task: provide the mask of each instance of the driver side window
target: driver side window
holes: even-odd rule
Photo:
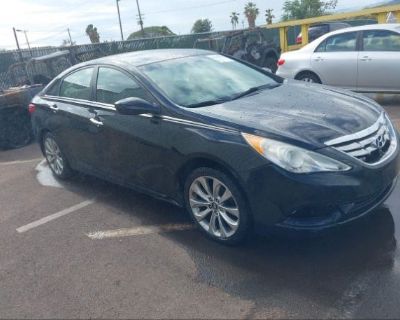
[[[152,102],[153,100],[137,82],[132,78],[124,73],[114,69],[105,67],[100,67],[98,73],[96,93],[96,100],[101,103],[112,104],[122,99],[132,97],[141,98],[147,101]]]
[[[343,52],[356,51],[357,39],[357,32],[349,32],[331,36],[322,42],[314,52]]]

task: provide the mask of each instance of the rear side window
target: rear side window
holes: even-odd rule
[[[118,101],[122,99],[132,97],[141,98],[150,102],[152,102],[152,100],[142,87],[132,78],[124,73],[114,69],[105,67],[100,67],[98,73],[97,86],[96,97],[98,102],[109,104],[113,104]]]
[[[59,92],[59,90],[60,80],[57,80],[46,90],[45,94],[51,96],[58,96]]]
[[[343,52],[356,51],[357,39],[357,34],[356,32],[352,32],[350,33],[345,33],[332,36],[328,38],[320,44],[320,45],[316,50],[316,52]]]
[[[370,30],[363,32],[363,47],[364,51],[400,51],[400,34],[393,32],[385,30]]]
[[[60,96],[65,97],[78,99],[85,100],[90,100],[91,94],[91,89],[90,85],[93,72],[93,68],[86,68],[77,71],[71,74],[65,78],[62,82],[60,89]]]

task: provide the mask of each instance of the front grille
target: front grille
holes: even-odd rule
[[[368,164],[376,164],[383,161],[386,158],[393,152],[395,148],[396,138],[392,131],[391,125],[383,112],[378,120],[370,127],[361,131],[325,142],[325,144],[334,148]]]

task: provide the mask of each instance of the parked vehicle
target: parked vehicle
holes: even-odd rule
[[[46,85],[56,76],[61,72],[74,64],[77,59],[73,59],[69,50],[64,50],[62,51],[58,51],[50,54],[32,58],[26,61],[16,63],[11,65],[8,70],[9,75],[13,78],[13,83],[18,83],[19,85],[36,84]]]
[[[53,80],[32,102],[30,107],[36,137],[54,175],[62,179],[69,177],[73,171],[82,171],[149,194],[155,197],[186,207],[195,222],[207,236],[224,243],[237,243],[249,233],[252,227],[278,225],[282,227],[318,230],[342,224],[364,215],[382,203],[391,193],[400,166],[399,137],[384,110],[373,101],[361,96],[327,87],[285,80],[253,65],[209,51],[192,50],[157,50],[141,51],[103,58],[74,66]]]
[[[380,25],[370,25],[345,29],[324,35],[318,39],[299,50],[282,54],[278,62],[279,68],[277,74],[283,77],[341,87],[360,92],[377,92],[400,93],[400,24],[382,24]]]
[[[33,86],[14,87],[4,91],[0,91],[0,149],[12,149],[22,147],[26,145],[32,141],[33,136],[29,112],[28,111],[28,106],[31,99],[44,88],[40,85],[31,85]]]
[[[315,40],[323,35],[333,31],[351,27],[351,25],[347,23],[343,22],[329,22],[325,23],[321,23],[312,25],[309,27],[308,36],[309,42],[311,42]],[[302,35],[301,33],[297,36],[296,40],[296,44],[302,44]]]
[[[273,42],[269,41],[265,38],[261,29],[259,28],[248,30],[243,30],[235,31],[228,35],[221,36],[219,35],[208,38],[197,39],[194,44],[194,48],[208,49],[232,56],[237,59],[249,62],[260,67],[263,67],[268,69],[275,73],[277,69],[277,63],[280,53],[279,47]]]

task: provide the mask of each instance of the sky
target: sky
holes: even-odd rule
[[[0,14],[0,49],[16,49],[12,28],[26,30],[31,47],[50,46],[59,46],[64,39],[68,39],[67,30],[69,27],[73,41],[79,44],[89,43],[89,39],[85,33],[86,26],[91,23],[98,28],[101,41],[108,40],[120,40],[120,35],[116,4],[116,0],[0,0],[2,4]],[[212,22],[215,30],[227,30],[231,29],[229,14],[234,11],[240,12],[240,27],[243,21],[247,26],[243,12],[244,5],[249,0],[139,0],[140,9],[144,16],[144,26],[165,25],[178,34],[184,34],[189,33],[194,21],[200,18],[209,18]],[[119,0],[121,16],[125,39],[130,33],[138,30],[136,0]],[[253,0],[261,11],[256,23],[259,25],[264,23],[264,13],[266,9],[273,8],[277,20],[282,14],[281,10],[284,0]],[[341,11],[361,8],[379,2],[375,0],[338,0],[337,10]],[[18,37],[22,48],[27,48],[24,33],[19,32]]]

